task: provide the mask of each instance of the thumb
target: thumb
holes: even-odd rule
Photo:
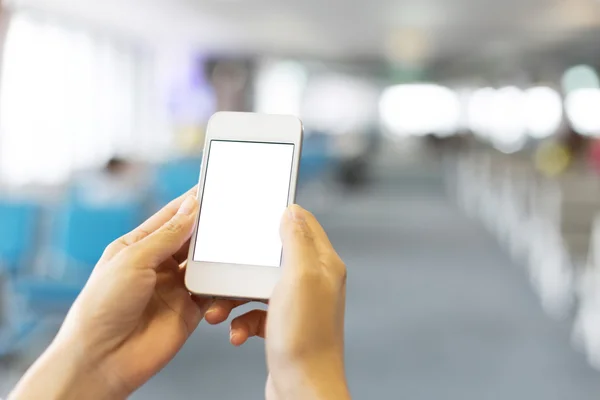
[[[318,268],[318,254],[315,241],[315,235],[307,221],[308,213],[304,209],[297,205],[292,205],[286,212],[282,220],[281,229],[281,237],[283,245],[283,256],[284,274],[300,272],[309,268]]]
[[[139,265],[150,268],[157,268],[160,264],[180,250],[189,239],[192,234],[198,207],[198,202],[194,195],[190,195],[182,204],[176,214],[160,228],[130,248],[135,253],[138,255],[140,260]]]

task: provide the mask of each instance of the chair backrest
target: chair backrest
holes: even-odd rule
[[[90,269],[96,264],[108,244],[135,228],[140,222],[143,216],[143,207],[136,203],[95,208],[74,202],[66,204],[59,214],[55,226],[54,249],[70,261]]]
[[[12,272],[14,272],[25,265],[26,259],[32,253],[31,249],[34,245],[39,214],[39,207],[34,204],[0,200],[0,268],[3,266]]]
[[[299,181],[303,183],[317,178],[325,172],[329,167],[333,160],[331,149],[330,136],[323,134],[316,133],[307,137],[304,142],[300,166]]]
[[[300,181],[304,182],[316,179],[324,173],[328,168],[330,164],[331,159],[327,155],[323,154],[310,154],[312,155],[303,156],[300,163],[300,170],[299,177]]]
[[[173,199],[181,195],[198,183],[200,174],[201,158],[187,158],[183,159],[171,161],[158,167],[156,175],[156,180],[155,184],[157,201],[162,205],[166,204]]]
[[[173,199],[184,193],[198,183],[201,165],[202,161],[201,158],[186,158],[183,159],[171,161],[162,165],[157,168],[155,187],[156,195],[156,199],[159,205],[164,205]],[[302,157],[300,164],[300,182],[306,182],[312,180],[320,176],[330,165],[333,159],[331,154],[328,137],[324,135],[313,135],[305,140]]]

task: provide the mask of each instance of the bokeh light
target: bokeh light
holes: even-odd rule
[[[435,134],[441,136],[453,134],[458,130],[461,119],[461,113],[460,100],[454,92],[445,87],[432,84],[408,84],[393,86],[385,90],[380,101],[380,115],[385,128],[395,135],[402,136]]]
[[[580,89],[570,93],[565,100],[565,110],[568,118],[574,130],[583,135],[596,137],[600,135],[600,89]]]
[[[491,129],[495,90],[490,87],[486,87],[474,91],[471,95],[467,103],[467,116],[468,126],[475,135],[481,138],[485,138],[489,136]]]
[[[299,116],[301,112],[301,106],[307,82],[307,73],[303,66],[297,63],[289,61],[282,62],[271,62],[266,64],[259,73],[256,82],[256,92],[255,96],[256,104],[255,108],[257,112],[269,114],[286,114]]]
[[[535,87],[525,91],[525,106],[526,126],[528,134],[535,139],[543,139],[552,136],[558,129],[562,121],[563,115],[563,110],[562,99],[556,90],[548,87]]]
[[[377,99],[380,91],[368,81],[339,74],[321,76],[314,79],[308,85],[302,105],[301,117],[307,127],[332,134],[343,134],[351,132],[363,131],[377,122]]]
[[[511,153],[520,150],[526,141],[527,137],[526,125],[525,96],[524,92],[517,87],[509,86],[497,90],[494,95],[493,107],[490,136],[493,146],[502,152]]]
[[[567,95],[574,91],[581,89],[596,89],[600,88],[600,80],[596,71],[594,68],[588,65],[578,65],[567,70],[564,74],[562,80],[563,91]]]

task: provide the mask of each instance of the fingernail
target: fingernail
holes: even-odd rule
[[[178,214],[186,215],[190,215],[195,210],[197,203],[196,199],[193,195],[189,195],[185,200],[180,207],[178,211]]]
[[[209,308],[207,312],[206,313],[206,314],[210,314],[216,312],[216,307],[213,307]]]
[[[300,206],[296,205],[292,205],[292,206],[288,208],[288,214],[291,220],[298,221],[304,221],[304,215],[303,210]]]
[[[237,333],[233,330],[231,330],[230,333],[230,341],[232,341],[232,343],[237,335]]]

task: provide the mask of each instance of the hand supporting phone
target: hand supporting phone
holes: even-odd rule
[[[279,234],[280,221],[286,208],[294,203],[302,144],[302,124],[296,117],[224,112],[215,114],[210,121],[208,127],[198,194],[200,205],[199,219],[191,242],[186,273],[186,286],[194,294],[226,298],[237,298],[263,300],[269,299],[280,274],[282,255],[282,246]]]

